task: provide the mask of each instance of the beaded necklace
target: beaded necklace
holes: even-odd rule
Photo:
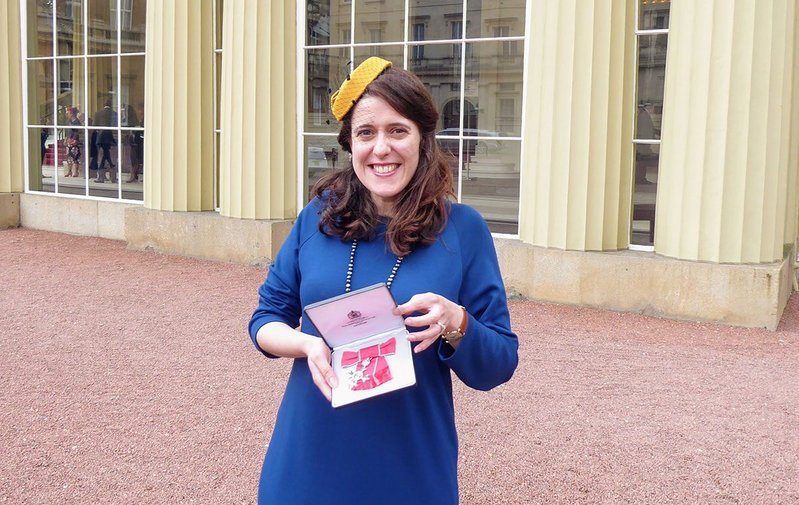
[[[354,267],[354,262],[358,241],[357,239],[353,240],[350,254],[345,283],[345,292],[351,292],[351,283]],[[390,289],[399,268],[405,256],[398,256],[389,276],[388,276],[386,284],[387,288]]]

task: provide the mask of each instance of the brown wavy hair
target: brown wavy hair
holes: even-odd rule
[[[419,78],[408,71],[389,67],[369,85],[362,96],[370,96],[382,99],[403,116],[413,121],[419,128],[421,135],[419,160],[416,172],[396,201],[393,216],[388,223],[385,237],[387,247],[398,256],[408,255],[417,245],[428,245],[434,242],[447,223],[448,201],[454,198],[452,171],[435,138],[435,131],[439,116],[431,97]],[[351,160],[346,165],[323,176],[314,186],[311,192],[312,196],[320,196],[323,203],[319,227],[320,231],[329,236],[338,236],[345,241],[373,238],[380,218],[370,193],[357,178]],[[345,152],[351,153],[351,140],[353,107],[343,119],[337,140]]]

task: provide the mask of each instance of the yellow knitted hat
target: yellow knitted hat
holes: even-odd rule
[[[339,89],[331,96],[330,101],[331,110],[335,118],[340,122],[364,92],[368,85],[387,68],[393,66],[390,61],[377,57],[370,57],[359,65],[355,69],[341,85]]]

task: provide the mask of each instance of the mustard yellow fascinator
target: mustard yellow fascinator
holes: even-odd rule
[[[356,102],[363,94],[367,86],[387,68],[393,66],[390,61],[377,57],[370,57],[359,65],[355,69],[341,85],[339,89],[331,96],[330,101],[331,110],[335,118],[339,121],[345,116]]]

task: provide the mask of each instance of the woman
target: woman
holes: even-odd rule
[[[517,338],[510,328],[506,297],[490,233],[483,219],[471,208],[452,202],[452,174],[434,138],[438,114],[420,79],[380,58],[370,58],[360,65],[331,98],[331,109],[342,125],[337,141],[351,156],[350,163],[319,180],[313,191],[314,198],[300,214],[259,291],[260,303],[248,326],[256,347],[269,357],[295,358],[262,471],[259,489],[259,504],[458,504],[457,447],[450,370],[471,387],[485,391],[509,380],[517,365]],[[331,408],[330,397],[338,382],[330,366],[330,350],[305,318],[299,328],[303,306],[379,282],[386,282],[398,304],[395,313],[405,316],[414,350],[416,385],[337,409]]]
[[[67,155],[64,177],[80,177],[80,163],[82,143],[79,129],[73,129],[69,131],[69,137],[66,139]],[[83,125],[77,108],[70,106],[68,109],[69,117],[66,125],[75,127]]]

